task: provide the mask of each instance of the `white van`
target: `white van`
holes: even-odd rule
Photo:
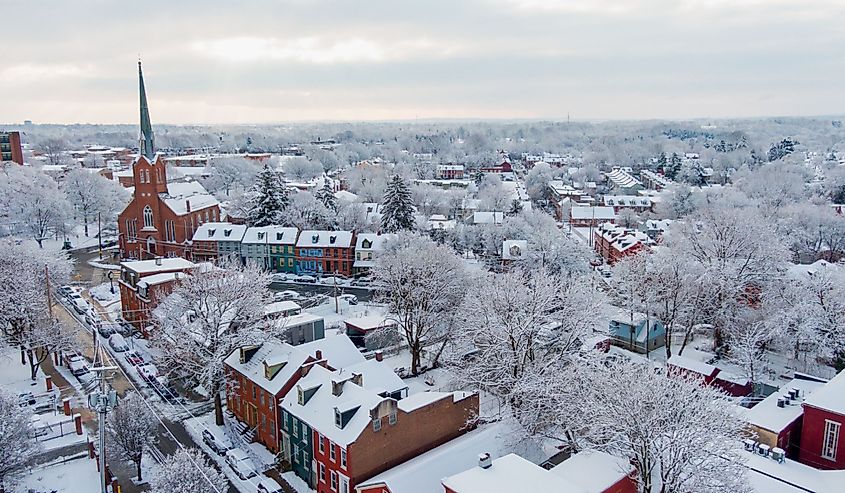
[[[114,333],[110,336],[109,340],[109,344],[115,352],[123,352],[128,351],[129,347],[124,337],[119,334]]]

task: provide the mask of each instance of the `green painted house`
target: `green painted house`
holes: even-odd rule
[[[282,410],[282,421],[283,452],[284,456],[289,458],[292,468],[296,475],[307,482],[310,487],[314,488],[316,483],[315,472],[313,468],[313,430],[308,424],[287,411]]]
[[[267,226],[265,227],[253,227],[247,228],[240,245],[240,253],[243,261],[257,264],[272,272],[295,272],[295,246],[298,235],[298,229],[294,227]]]

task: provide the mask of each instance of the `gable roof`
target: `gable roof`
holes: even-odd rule
[[[299,236],[295,246],[304,248],[311,247],[347,248],[352,246],[352,241],[353,233],[349,231],[305,230],[299,234]]]
[[[163,202],[177,215],[184,215],[188,213],[188,204],[190,204],[190,211],[192,212],[219,205],[217,199],[206,190],[200,183],[193,181],[177,182],[167,183],[167,192],[159,195]]]
[[[360,233],[356,239],[356,249],[367,249],[378,251],[383,250],[385,243],[396,238],[397,235],[392,233],[381,234],[369,233]],[[370,248],[365,248],[363,245],[365,240],[370,242]]]
[[[496,491],[517,491],[521,492],[548,491],[563,493],[588,493],[585,489],[562,477],[547,470],[515,454],[510,454],[492,461],[492,465],[487,468],[476,466],[463,472],[443,479],[442,484],[451,490],[461,493],[486,493]]]
[[[248,361],[242,363],[240,359],[240,348],[235,350],[224,360],[224,364],[239,372],[252,382],[273,395],[278,394],[290,379],[308,359],[309,354],[292,345],[282,342],[270,341],[264,343]],[[269,365],[285,364],[271,379],[266,378],[264,364],[266,360]]]
[[[845,369],[826,384],[820,388],[816,390],[805,399],[805,404],[841,415],[845,415]]]
[[[246,226],[242,225],[238,225],[226,222],[206,222],[199,226],[195,232],[192,241],[227,241],[240,242],[246,230]]]
[[[298,229],[294,227],[272,226],[267,226],[263,227],[250,227],[246,229],[242,242],[246,244],[261,244],[284,245],[294,245],[297,239]]]

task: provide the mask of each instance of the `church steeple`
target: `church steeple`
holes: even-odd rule
[[[155,158],[155,153],[154,136],[151,124],[141,64],[140,59],[138,62],[140,94],[140,131],[139,146],[140,154],[146,157],[151,161]]]

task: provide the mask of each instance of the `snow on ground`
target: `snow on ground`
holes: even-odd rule
[[[97,232],[97,225],[95,221],[93,224],[89,224],[89,237],[84,236],[84,227],[81,225],[76,225],[71,232],[67,235],[67,239],[70,240],[72,249],[88,248],[97,247],[100,243],[96,236]],[[65,237],[59,237],[58,239],[54,236],[46,239],[42,242],[44,249],[54,251],[61,250],[64,244]],[[29,237],[25,238],[16,237],[14,240],[35,249],[39,248],[37,242]],[[113,240],[117,238],[104,236],[103,241]]]
[[[87,452],[76,456],[58,459],[52,463],[40,465],[32,470],[21,482],[14,491],[21,493],[35,492],[78,493],[99,491],[100,483],[96,462],[88,458]]]
[[[292,486],[297,493],[313,493],[313,491],[301,478],[297,476],[295,472],[291,471],[280,474],[281,476],[291,486]]]
[[[333,328],[344,328],[343,321],[347,319],[374,315],[385,316],[387,312],[385,305],[369,302],[360,302],[355,305],[350,305],[347,301],[340,299],[338,303],[339,313],[337,312],[334,298],[330,298],[322,304],[303,310],[304,312],[309,313],[323,317],[326,329]]]
[[[115,281],[114,290],[114,294],[112,294],[110,283],[104,283],[90,288],[88,291],[90,295],[106,312],[111,320],[115,320],[121,313],[120,291]]]

